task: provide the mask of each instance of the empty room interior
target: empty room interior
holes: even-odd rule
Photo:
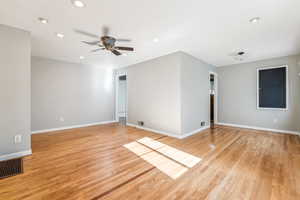
[[[129,1],[113,0],[2,0],[0,9],[0,200],[96,200],[100,199],[133,200],[176,200],[300,200],[300,0],[256,0],[248,1],[230,0],[224,1],[208,0],[133,0]]]

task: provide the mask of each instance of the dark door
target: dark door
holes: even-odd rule
[[[210,97],[210,115],[211,127],[214,128],[214,94],[211,94]]]

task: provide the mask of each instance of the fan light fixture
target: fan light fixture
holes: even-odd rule
[[[97,39],[96,41],[81,41],[85,44],[92,46],[96,46],[98,48],[96,49],[91,50],[92,53],[94,53],[102,50],[109,51],[113,54],[117,56],[119,56],[123,55],[123,51],[134,51],[134,48],[125,46],[118,46],[117,47],[116,42],[130,42],[131,40],[129,39],[115,38],[111,36],[108,36],[109,30],[107,27],[104,27],[103,30],[103,36],[100,36],[95,34],[89,33],[85,31],[75,29],[74,31],[77,33],[87,36]]]

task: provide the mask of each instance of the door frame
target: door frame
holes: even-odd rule
[[[119,110],[118,100],[119,98],[119,78],[120,76],[124,76],[125,74],[126,78],[126,112],[127,110],[126,115],[126,120],[128,117],[128,77],[127,72],[117,72],[117,74],[115,76],[115,121],[119,122],[119,116],[118,118]]]
[[[210,71],[209,72],[209,84],[210,82],[210,76],[211,74],[214,75],[214,84],[215,88],[214,103],[214,124],[217,124],[218,122],[218,74],[216,72]],[[209,88],[209,109],[210,107],[210,86]],[[209,123],[211,126],[210,121],[210,116],[209,119]],[[210,114],[210,111],[209,112]]]

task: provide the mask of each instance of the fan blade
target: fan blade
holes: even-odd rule
[[[81,42],[89,45],[100,45],[99,43],[101,42],[97,41],[99,40],[91,42],[83,41]],[[101,46],[102,46],[103,45],[101,45]]]
[[[98,49],[93,50],[90,52],[95,52],[106,49],[104,48],[100,48]]]
[[[84,31],[76,29],[73,30],[76,32],[76,33],[91,37],[99,39],[101,37],[99,36],[94,34]]]
[[[128,51],[134,51],[134,48],[130,47],[120,47],[116,46],[118,47],[113,47],[117,50],[121,50]]]
[[[102,28],[103,36],[108,36],[109,32],[109,28],[106,26],[105,26]]]
[[[121,42],[130,42],[132,40],[128,39],[116,39],[116,41]]]
[[[114,49],[111,51],[111,52],[117,56],[120,56],[122,54],[120,52]]]

